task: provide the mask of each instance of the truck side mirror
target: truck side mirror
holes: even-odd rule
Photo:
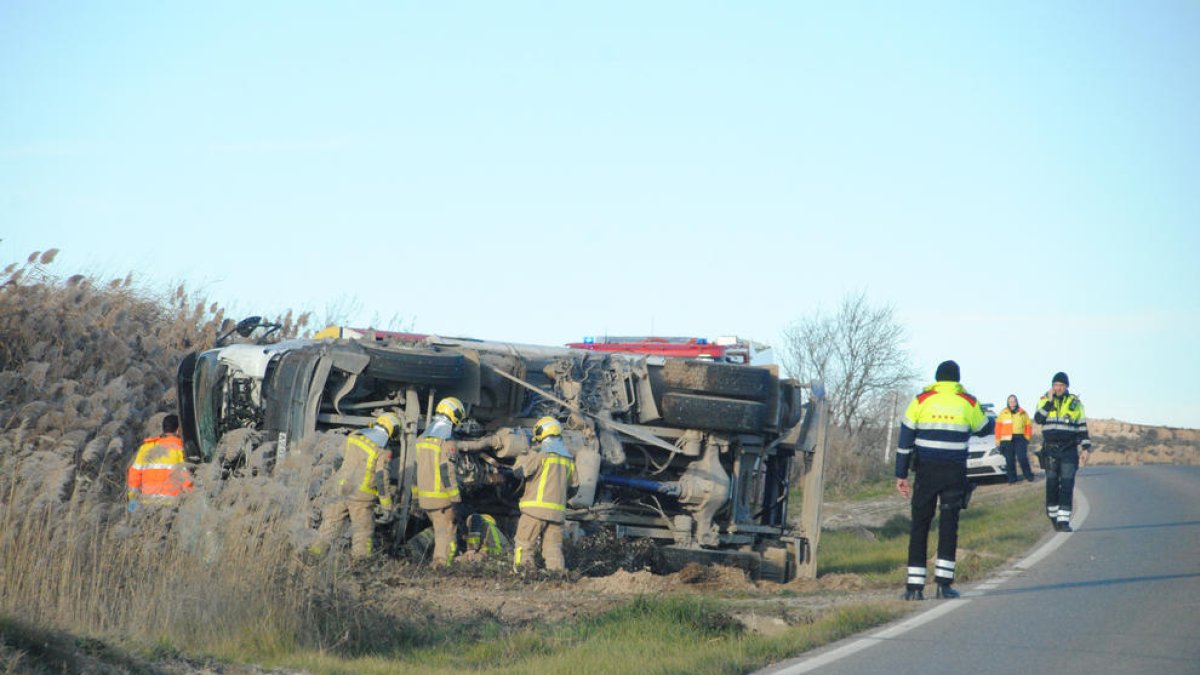
[[[262,321],[261,316],[251,316],[243,319],[236,324],[235,331],[242,337],[247,337],[259,326]]]

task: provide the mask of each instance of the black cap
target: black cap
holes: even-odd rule
[[[1066,373],[1060,371],[1053,376],[1052,380],[1052,384],[1060,382],[1067,386],[1070,386],[1069,379]]]
[[[935,381],[947,381],[960,382],[960,368],[956,362],[952,360],[947,360],[938,365],[935,375]]]

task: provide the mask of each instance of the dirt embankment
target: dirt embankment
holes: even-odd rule
[[[1200,429],[1179,428],[1143,425],[1108,419],[1093,419],[1088,421],[1089,434],[1093,442],[1093,456],[1089,462],[1100,465],[1179,464],[1200,465]]]

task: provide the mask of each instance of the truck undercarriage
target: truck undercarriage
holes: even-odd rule
[[[756,577],[786,581],[798,574],[815,577],[813,554],[816,542],[825,417],[820,391],[777,376],[773,367],[369,331],[354,339],[291,340],[269,344],[232,344],[187,356],[178,372],[185,450],[196,461],[221,461],[235,476],[250,447],[270,460],[256,470],[266,470],[315,434],[344,434],[369,424],[380,414],[393,411],[403,422],[403,430],[392,444],[398,515],[391,537],[400,544],[424,525],[410,497],[416,474],[415,446],[439,398],[453,394],[468,405],[469,419],[456,436],[458,476],[464,503],[504,524],[515,520],[520,486],[507,467],[530,447],[529,430],[537,418],[550,414],[563,422],[565,442],[574,455],[581,485],[569,504],[568,518],[584,531],[608,525],[621,537],[650,538],[660,545],[667,565],[707,559],[743,567]],[[806,507],[799,530],[788,522],[788,497],[796,474],[803,476]]]

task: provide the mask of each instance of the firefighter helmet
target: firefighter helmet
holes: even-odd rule
[[[394,413],[389,413],[378,416],[373,424],[385,430],[389,438],[393,437],[400,426],[400,418]]]
[[[459,426],[466,419],[466,412],[463,404],[457,397],[446,397],[439,402],[435,410],[436,414],[442,415],[448,418],[455,427]]]
[[[534,426],[533,439],[534,442],[539,442],[551,436],[561,436],[562,432],[562,427],[559,421],[553,417],[547,416],[539,419]]]

